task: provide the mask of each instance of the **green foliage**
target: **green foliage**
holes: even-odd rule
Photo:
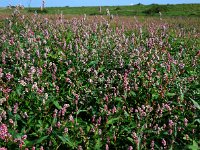
[[[200,147],[199,147],[197,142],[195,141],[193,141],[193,145],[189,145],[188,148],[191,150],[198,150]]]
[[[196,108],[199,110],[200,110],[200,106],[195,100],[191,99],[191,100]]]
[[[29,13],[34,13],[43,14],[47,14],[48,13],[48,9],[44,8],[46,9],[40,10],[42,9],[36,9],[30,8],[26,11]]]
[[[142,12],[148,15],[151,15],[160,13],[167,12],[168,11],[168,7],[163,5],[153,5],[152,7]]]
[[[35,13],[35,11],[42,14],[60,14],[61,12],[65,15],[84,15],[82,14],[91,15],[106,15],[106,9],[108,8],[113,15],[128,16],[136,16],[134,15],[140,16],[149,15],[153,15],[158,16],[156,15],[160,12],[165,16],[185,16],[196,17],[200,16],[200,4],[183,4],[169,5],[171,4],[163,5],[154,4],[150,5],[143,5],[139,3],[138,4],[129,6],[102,6],[102,13],[99,13],[99,7],[93,6],[95,7],[48,7],[41,11],[41,9],[37,8],[26,8],[22,10],[20,10],[20,12],[25,13]],[[1,14],[4,16],[12,13],[11,9],[4,8],[0,9],[0,16]]]
[[[114,9],[114,10],[119,11],[117,10],[121,10],[121,9],[119,6]]]

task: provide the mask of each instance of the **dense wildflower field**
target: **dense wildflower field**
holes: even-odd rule
[[[115,17],[111,20],[108,16],[96,17],[80,17],[68,19],[61,15],[57,15],[53,19],[45,16],[33,15],[26,16],[16,13],[1,22],[0,35],[0,141],[1,150],[10,150],[19,149],[32,150],[36,149],[41,150],[84,149],[123,149],[127,150],[182,149],[188,149],[195,150],[199,149],[200,139],[200,77],[200,32],[198,19],[178,18],[145,18],[139,19],[135,17],[125,18]]]

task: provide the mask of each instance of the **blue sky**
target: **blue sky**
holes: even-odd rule
[[[46,0],[46,6],[50,7],[53,6],[97,6],[101,5],[105,6],[112,5],[127,5],[140,3],[145,4],[150,4],[154,3],[161,4],[169,4],[186,3],[200,3],[200,0],[164,0],[166,1],[160,0]],[[8,6],[9,4],[14,5],[21,4],[25,6],[28,6],[30,2],[31,1],[31,6],[34,7],[40,7],[43,0],[0,0],[0,7]]]

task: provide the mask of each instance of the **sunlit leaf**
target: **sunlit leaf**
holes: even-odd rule
[[[66,142],[70,147],[74,148],[75,146],[73,142],[71,142],[71,140],[66,136],[61,136],[57,135],[60,140],[65,144]]]
[[[56,107],[57,109],[61,109],[63,108],[59,105],[58,101],[54,100],[53,103]]]
[[[200,105],[194,100],[190,98],[196,108],[200,110]]]
[[[199,147],[197,142],[193,140],[193,145],[189,145],[188,148],[191,150],[199,150],[200,147]]]
[[[116,122],[121,118],[119,116],[118,118],[114,118],[107,121],[107,125],[112,124]]]
[[[97,139],[94,147],[95,150],[101,150],[102,148],[101,149],[102,145],[101,140],[99,139]]]

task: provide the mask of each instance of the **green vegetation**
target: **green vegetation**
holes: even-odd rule
[[[109,9],[111,14],[115,15],[130,16],[141,15],[139,16],[158,15],[158,12],[161,11],[164,17],[165,16],[200,16],[200,4],[181,4],[173,5],[169,4],[165,5],[159,5],[155,4],[149,5],[136,4],[138,5],[128,6],[104,6],[103,5],[102,10],[101,14],[99,11],[99,7],[50,7],[45,9],[45,13],[52,14],[60,14],[61,12],[64,14],[81,15],[85,14],[90,15],[106,15],[106,11],[107,7]],[[38,8],[27,8],[23,10],[21,10],[23,13],[32,12],[38,11],[38,13],[44,13]],[[0,9],[0,14],[5,13],[5,9]],[[8,13],[12,11],[8,9],[7,9],[6,10]]]
[[[168,11],[168,7],[164,5],[153,5],[152,7],[142,12],[148,15],[159,14],[160,13],[167,12]]]

